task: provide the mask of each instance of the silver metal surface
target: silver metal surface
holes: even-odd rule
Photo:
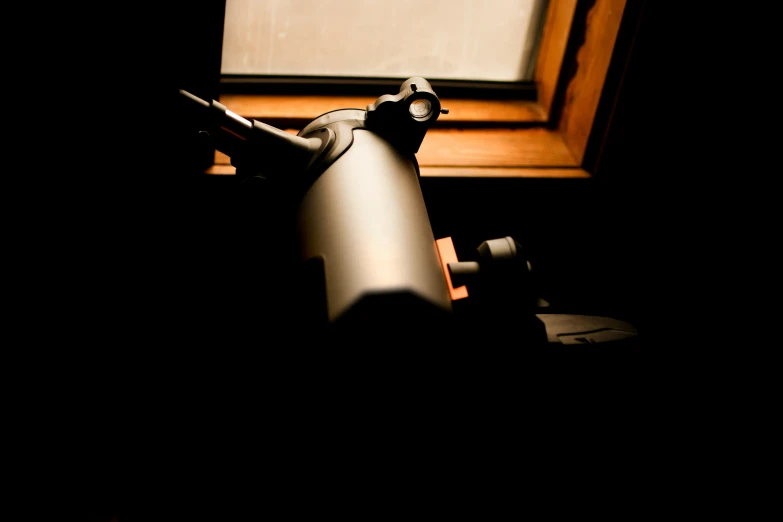
[[[360,298],[373,293],[408,291],[445,310],[451,310],[451,301],[415,168],[411,159],[402,155],[386,141],[370,131],[357,129],[354,133],[354,144],[316,180],[303,199],[300,207],[299,224],[304,259],[320,255],[324,259],[328,316],[330,321],[336,320]]]

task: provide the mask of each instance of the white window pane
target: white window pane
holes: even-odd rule
[[[222,74],[269,75],[383,77],[400,77],[422,76],[428,79],[457,79],[499,81],[531,80],[536,46],[547,0],[227,0],[222,61]]]

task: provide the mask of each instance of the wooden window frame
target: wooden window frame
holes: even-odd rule
[[[496,178],[589,178],[594,176],[603,140],[611,119],[611,112],[641,13],[643,2],[632,0],[551,0],[548,7],[534,77],[538,100],[442,98],[442,104],[450,109],[428,132],[417,155],[422,177]],[[249,94],[222,94],[219,101],[236,113],[295,133],[320,114],[339,108],[362,108],[378,97],[309,95]],[[217,151],[214,163],[205,173],[214,175],[234,174],[235,170],[227,156]]]

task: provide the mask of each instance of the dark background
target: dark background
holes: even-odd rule
[[[355,405],[370,392],[398,393],[400,386],[379,366],[346,376],[339,371],[320,372],[299,342],[298,324],[277,301],[266,302],[263,294],[286,300],[286,281],[274,271],[286,269],[276,258],[281,237],[271,216],[255,221],[230,181],[200,177],[204,154],[192,133],[193,123],[178,104],[177,89],[182,88],[206,98],[216,96],[215,41],[220,2],[209,8],[182,3],[168,7],[135,5],[100,13],[101,23],[86,23],[95,10],[68,8],[69,29],[55,31],[58,57],[33,93],[53,99],[31,126],[35,142],[20,155],[28,174],[24,188],[25,264],[22,309],[29,340],[40,347],[34,374],[48,376],[50,385],[37,411],[52,435],[41,442],[78,520],[103,509],[115,514],[118,506],[168,519],[220,519],[223,498],[250,499],[256,490],[255,472],[271,460],[287,459],[282,447],[296,446],[296,466],[329,456],[316,480],[325,485],[341,464],[323,431],[345,429],[365,416],[324,417],[327,405]],[[660,45],[667,15],[646,6],[613,116],[597,180],[421,180],[435,236],[452,236],[460,253],[471,252],[483,240],[510,235],[529,246],[544,296],[563,312],[606,315],[631,321],[647,339],[656,331],[657,280],[653,272],[667,246],[657,233],[667,209],[660,196],[672,192],[672,144],[653,132],[665,104],[664,50]],[[627,414],[645,408],[642,397],[623,389],[573,416],[565,414],[548,420],[583,434],[598,426],[597,405],[615,405],[625,424],[621,435],[612,436],[612,452],[640,443],[638,419]],[[492,387],[492,399],[470,410],[492,412],[477,426],[446,422],[460,433],[495,433],[501,418],[509,421],[505,433],[516,433],[513,414],[503,408],[512,388],[509,380]],[[404,392],[408,415],[396,410],[391,418],[409,423],[411,410],[422,425],[439,424],[429,412],[469,395],[462,387],[477,380],[464,376],[426,405]],[[351,439],[369,452],[391,447],[384,465],[378,460],[356,476],[387,466],[403,449],[393,444],[367,442],[375,433],[388,432],[383,422]],[[569,438],[551,428],[525,440],[525,448],[541,442],[545,432],[563,453],[592,454],[586,438]],[[445,465],[436,470],[459,469],[440,437],[421,444],[411,435],[406,442],[416,452],[430,448]],[[553,403],[551,386],[526,395],[526,415],[535,415],[537,405]],[[410,378],[424,394],[423,381],[443,383],[443,375],[422,373]],[[646,362],[665,362],[674,350],[660,344]],[[517,462],[530,452],[503,453],[498,448],[491,460]],[[296,479],[295,466],[276,480],[278,489]],[[628,381],[648,373],[635,366],[621,370]],[[237,504],[246,515],[257,508],[248,500]],[[162,512],[148,509],[156,500],[166,508]],[[283,365],[273,354],[288,351]],[[332,402],[336,389],[346,391]]]
[[[217,325],[226,321],[239,325],[249,299],[263,302],[262,291],[275,296],[263,313],[274,316],[286,307],[277,305],[286,295],[285,276],[268,277],[286,266],[271,260],[282,255],[285,240],[274,215],[253,209],[231,179],[201,177],[206,154],[196,138],[197,124],[175,94],[180,87],[207,99],[218,97],[220,38],[222,31],[222,7],[219,1],[212,8],[183,9],[147,22],[136,40],[127,42],[129,61],[117,60],[117,83],[101,82],[95,86],[115,125],[101,140],[110,142],[90,150],[104,162],[89,161],[89,167],[110,189],[87,204],[98,206],[103,217],[92,225],[101,229],[116,222],[118,233],[100,233],[100,240],[110,241],[137,261],[117,284],[133,280],[130,291],[146,290],[141,298],[165,328],[172,320],[191,321],[199,330],[212,323],[218,337],[233,334]],[[653,226],[649,196],[655,188],[659,147],[651,130],[655,108],[650,98],[660,80],[651,70],[651,39],[655,13],[646,15],[634,39],[627,36],[622,43],[633,46],[629,65],[614,63],[612,91],[620,90],[616,102],[603,100],[597,121],[610,127],[593,180],[482,180],[422,179],[422,187],[436,238],[451,236],[461,257],[470,256],[483,240],[510,235],[529,248],[543,297],[552,303],[554,311],[612,316],[631,321],[642,331],[646,329],[647,282],[642,263],[651,256],[648,227]],[[182,328],[176,335],[191,335]]]

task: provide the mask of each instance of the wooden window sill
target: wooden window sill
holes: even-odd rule
[[[530,129],[430,129],[427,134],[416,157],[420,167],[509,167],[513,168],[556,167],[580,167],[579,163],[574,159],[562,137],[558,132],[540,128]],[[230,165],[230,158],[218,151],[215,156],[215,165]],[[288,133],[297,134],[297,130],[287,129]]]
[[[423,177],[524,178],[586,178],[595,168],[595,160],[585,161],[588,140],[594,133],[596,146],[600,146],[601,132],[594,129],[595,118],[626,9],[626,0],[555,0],[549,6],[534,77],[538,93],[537,101],[515,100],[441,99],[450,114],[441,116],[428,132],[416,157]],[[228,109],[249,119],[255,119],[295,134],[308,123],[322,114],[336,109],[353,108],[363,109],[378,97],[342,96],[303,96],[260,94],[223,94],[219,99]],[[229,158],[217,151],[214,164],[206,173],[216,175],[235,174]],[[635,8],[627,18],[626,29],[631,34],[638,22],[640,9]],[[619,71],[623,67],[626,51],[617,60]]]
[[[256,119],[274,126],[288,126],[302,128],[311,121],[321,115],[332,110],[348,108],[364,109],[379,97],[337,96],[244,95],[225,94],[220,97],[220,102],[232,111],[249,119]],[[491,125],[525,123],[544,123],[547,119],[546,111],[537,102],[524,100],[505,100],[501,101],[474,99],[443,99],[443,106],[450,110],[449,114],[441,115],[436,123],[436,127],[453,127],[465,124],[476,124]]]
[[[590,178],[591,176],[586,170],[579,168],[543,168],[479,167],[475,168],[469,167],[420,167],[421,176],[427,178],[520,178],[555,179],[582,178]],[[216,165],[205,170],[205,174],[218,176],[235,174],[235,167],[228,165]]]
[[[546,117],[542,108],[534,102],[513,100],[443,100],[451,112],[439,118],[439,125],[429,130],[416,157],[424,177],[542,177],[589,177],[573,156],[560,133],[542,126]],[[363,108],[375,98],[330,96],[223,95],[220,100],[227,108],[240,115],[280,127],[291,125],[302,127],[324,112],[338,108]],[[225,175],[235,173],[229,157],[216,151],[215,165],[207,170],[206,174]],[[297,129],[287,128],[286,132],[297,134]],[[515,128],[525,123],[529,127]]]

